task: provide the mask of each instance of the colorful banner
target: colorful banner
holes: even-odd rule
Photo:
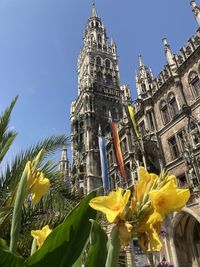
[[[139,133],[138,132],[137,125],[135,119],[135,114],[134,107],[132,106],[128,106],[128,111],[130,118],[132,122],[134,132],[137,138],[140,139]]]
[[[122,177],[124,182],[125,182],[126,178],[126,174],[124,166],[124,163],[121,150],[119,137],[118,132],[118,127],[117,123],[114,123],[113,121],[112,125],[112,129],[114,145],[116,154],[116,156],[118,163],[120,171],[120,173]]]
[[[107,154],[106,149],[106,143],[105,136],[100,136],[98,137],[100,153],[101,167],[102,177],[103,185],[105,192],[111,191],[110,190],[110,184],[108,170]]]

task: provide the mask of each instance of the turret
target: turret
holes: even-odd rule
[[[164,46],[164,50],[166,57],[168,63],[172,72],[173,73],[174,73],[176,66],[176,64],[174,60],[174,56],[172,52],[171,53],[170,45],[168,43],[166,38],[163,38],[162,41]]]
[[[152,72],[144,63],[141,55],[140,54],[138,58],[139,62],[139,69],[137,73],[136,71],[136,84],[138,96],[140,98],[145,98],[150,96],[151,87],[152,87],[153,76]]]
[[[190,4],[192,8],[192,12],[194,13],[196,20],[199,26],[200,26],[200,9],[197,5],[195,0],[190,0]]]
[[[69,162],[67,154],[67,147],[68,146],[64,145],[61,153],[61,157],[59,163],[59,168],[63,177],[64,181],[66,181],[66,182],[69,187],[70,183],[70,173]]]

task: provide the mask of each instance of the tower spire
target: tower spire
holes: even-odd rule
[[[145,66],[144,65],[144,61],[143,63],[142,55],[140,53],[138,56],[139,63],[139,67]]]
[[[92,0],[92,17],[97,17],[97,14],[95,6],[95,0]]]
[[[196,20],[199,26],[200,26],[200,8],[197,6],[196,1],[197,0],[190,0],[190,4],[192,8],[192,12],[194,13]]]
[[[174,65],[173,53],[171,52],[170,45],[168,43],[166,38],[163,38],[162,41],[164,46],[164,50],[168,64],[171,66],[175,66]]]

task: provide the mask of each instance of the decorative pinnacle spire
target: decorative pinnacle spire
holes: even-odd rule
[[[92,17],[97,17],[97,13],[95,8],[95,4],[94,0],[92,2]]]
[[[163,38],[162,41],[164,46],[164,50],[168,63],[170,66],[174,65],[174,62],[173,55],[170,49],[170,45],[168,43],[166,38]]]
[[[144,66],[144,64],[141,54],[139,54],[138,57],[139,61],[139,65],[140,67]]]
[[[197,6],[196,1],[197,0],[190,0],[190,4],[192,8],[192,12],[194,13],[196,20],[200,27],[200,8]]]
[[[65,144],[64,143],[61,154],[61,158],[60,161],[67,161],[68,160],[67,157],[67,145]]]
[[[190,4],[192,8],[195,8],[197,6],[195,0],[190,0]]]

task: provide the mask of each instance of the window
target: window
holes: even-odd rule
[[[94,110],[93,109],[93,101],[91,96],[89,97],[90,111]]]
[[[106,81],[107,85],[111,85],[113,82],[112,77],[109,73],[106,77]]]
[[[170,138],[168,142],[169,144],[171,155],[171,156],[173,160],[179,157],[179,151],[175,136],[171,138],[171,140]]]
[[[102,38],[100,34],[98,34],[98,43],[102,44],[100,43],[102,43]]]
[[[147,114],[148,123],[149,129],[149,130],[153,131],[155,129],[154,124],[152,111],[149,111]]]
[[[173,117],[178,114],[179,111],[176,99],[174,95],[174,94],[171,93],[168,98],[168,102],[170,107],[171,113]]]
[[[127,146],[127,139],[125,138],[121,141],[121,145],[122,153],[125,154],[126,153],[128,149]]]
[[[194,71],[192,71],[189,75],[189,83],[191,86],[193,90],[193,92],[195,96],[195,97],[199,97],[200,95],[200,80],[198,74]]]
[[[186,135],[186,134],[185,130],[183,130],[177,134],[178,139],[181,152],[183,152],[185,149]]]
[[[195,92],[195,96],[197,97],[200,96],[200,80],[198,79],[199,80],[195,80],[192,84]]]
[[[100,57],[96,57],[96,63],[97,65],[101,65],[101,58]]]
[[[143,82],[141,85],[142,93],[146,93],[146,86]]]
[[[146,131],[144,121],[142,121],[139,125],[139,132],[143,135],[145,135]]]
[[[109,166],[112,166],[114,162],[113,161],[113,153],[111,150],[108,154],[108,160]]]
[[[200,133],[199,129],[198,124],[193,121],[192,121],[189,126],[192,138],[194,145],[196,145],[200,143]]]
[[[167,104],[165,101],[162,101],[160,107],[162,118],[163,119],[163,123],[166,124],[170,121],[170,117]]]
[[[130,180],[131,178],[130,164],[129,161],[125,166],[125,170],[127,179]]]
[[[111,63],[110,65],[110,60],[108,59],[106,59],[105,64],[107,68],[111,68],[110,67]]]
[[[186,175],[181,175],[183,176],[177,177],[178,182],[180,187],[183,188],[188,187],[187,180],[185,176]]]
[[[103,78],[103,76],[101,72],[97,72],[97,80],[98,82],[102,82]]]
[[[112,116],[114,121],[117,121],[119,118],[119,112],[117,108],[114,108],[113,111],[112,115],[113,114],[113,116]]]

